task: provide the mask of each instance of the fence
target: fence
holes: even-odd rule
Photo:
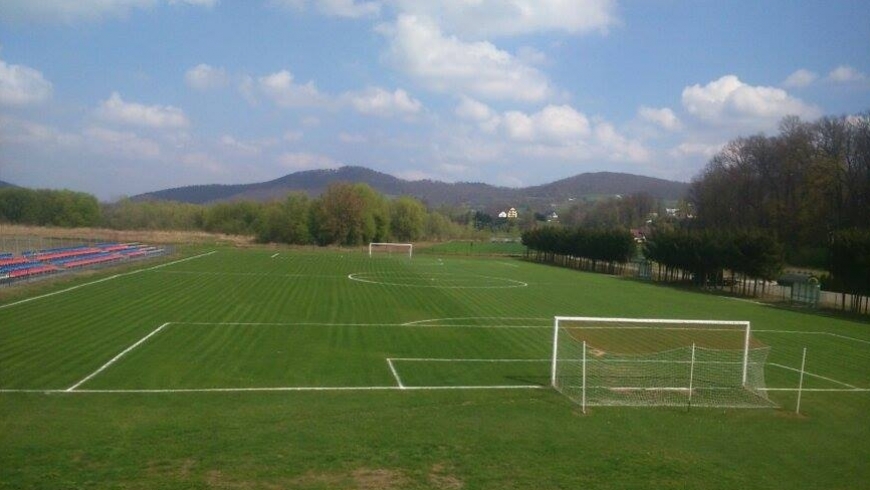
[[[758,280],[750,278],[738,278],[725,281],[717,285],[701,286],[702,288],[732,293],[765,301],[776,302],[792,302],[813,307],[848,310],[864,314],[870,314],[870,298],[828,291],[818,291],[818,296],[813,295],[811,302],[806,300],[806,291],[793,292],[793,286],[784,286],[771,281]],[[610,263],[577,257],[548,253],[531,253],[528,249],[523,257],[529,260],[575,269],[627,277],[634,277],[657,282],[692,283],[692,274],[688,271],[671,271],[667,273],[655,263],[643,260],[637,260],[623,264]],[[853,303],[864,306],[853,308]],[[805,288],[805,284],[797,287]]]

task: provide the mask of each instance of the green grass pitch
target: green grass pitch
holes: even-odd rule
[[[863,488],[870,479],[870,424],[870,325],[863,323],[509,259],[415,254],[414,258],[368,255],[360,251],[312,251],[221,248],[190,253],[188,259],[47,285],[7,299],[0,307],[0,488],[651,488],[744,489]],[[755,340],[771,347],[765,374],[770,398],[781,408],[752,410],[594,407],[584,416],[571,401],[548,388],[553,316],[751,320]],[[801,415],[794,415],[802,352],[808,348]]]

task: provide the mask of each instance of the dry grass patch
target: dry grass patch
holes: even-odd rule
[[[193,231],[130,230],[116,230],[100,228],[63,228],[0,224],[0,239],[16,237],[21,238],[63,239],[92,241],[140,242],[166,244],[198,244],[219,243],[231,245],[242,246],[253,244],[253,238],[248,236],[231,235]]]

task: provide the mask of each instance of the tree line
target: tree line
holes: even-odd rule
[[[805,122],[796,117],[784,118],[775,136],[757,135],[733,140],[714,156],[691,185],[688,199],[696,217],[691,224],[691,228],[722,231],[759,230],[781,243],[787,263],[826,269],[831,275],[823,280],[824,287],[853,295],[852,309],[860,309],[861,295],[870,295],[870,250],[868,236],[870,228],[870,112],[855,116],[827,117],[811,122]]]
[[[870,113],[862,115],[836,118],[826,117],[813,122],[804,122],[796,117],[785,118],[780,125],[779,134],[772,136],[759,135],[733,140],[714,156],[691,185],[689,199],[695,210],[698,226],[713,229],[763,229],[773,234],[783,243],[789,262],[823,267],[828,265],[827,251],[832,233],[849,228],[870,229]]]
[[[845,298],[848,294],[850,298],[848,309],[854,312],[870,312],[870,229],[863,229],[854,228],[835,232],[832,236],[831,245],[831,264],[830,268],[831,276],[822,280],[826,289],[843,293],[843,308],[847,309]]]
[[[734,292],[749,294],[749,287],[752,283],[751,295],[757,294],[758,279],[771,280],[778,278],[783,268],[782,245],[768,233],[758,230],[741,230],[737,231],[719,230],[690,230],[680,229],[670,230],[658,229],[646,239],[643,249],[645,258],[657,264],[659,277],[665,280],[691,280],[696,286],[720,288],[727,286]]]
[[[84,193],[65,190],[58,191],[52,190],[33,190],[15,187],[0,188],[0,222],[27,224],[42,226],[77,227],[86,226],[96,226],[100,221],[100,206],[98,201],[94,196]]]
[[[389,200],[365,184],[338,183],[331,185],[320,197],[312,198],[303,193],[290,193],[284,199],[265,202],[241,201],[201,205],[164,201],[133,201],[129,199],[101,205],[95,197],[89,194],[64,190],[34,190],[22,188],[0,188],[0,222],[46,226],[75,227],[102,227],[120,230],[167,230],[200,231],[252,236],[261,242],[352,246],[377,241],[395,241],[440,240],[469,237],[474,231],[457,223],[438,211],[429,211],[419,200],[405,196]]]
[[[545,226],[522,233],[522,243],[528,248],[526,256],[537,261],[594,271],[616,273],[618,268],[628,262],[635,255],[635,241],[630,232],[620,229],[571,228],[551,226]]]

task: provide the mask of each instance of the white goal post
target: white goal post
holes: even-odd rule
[[[719,407],[773,407],[766,394],[764,367],[769,349],[752,337],[750,321],[577,317],[556,316],[554,322],[550,385],[582,406],[584,413],[586,406],[696,406]]]
[[[370,257],[372,257],[374,252],[381,251],[391,253],[394,251],[398,251],[402,253],[407,253],[409,259],[413,257],[413,244],[409,243],[399,243],[377,242],[373,242],[369,244],[368,252]]]

